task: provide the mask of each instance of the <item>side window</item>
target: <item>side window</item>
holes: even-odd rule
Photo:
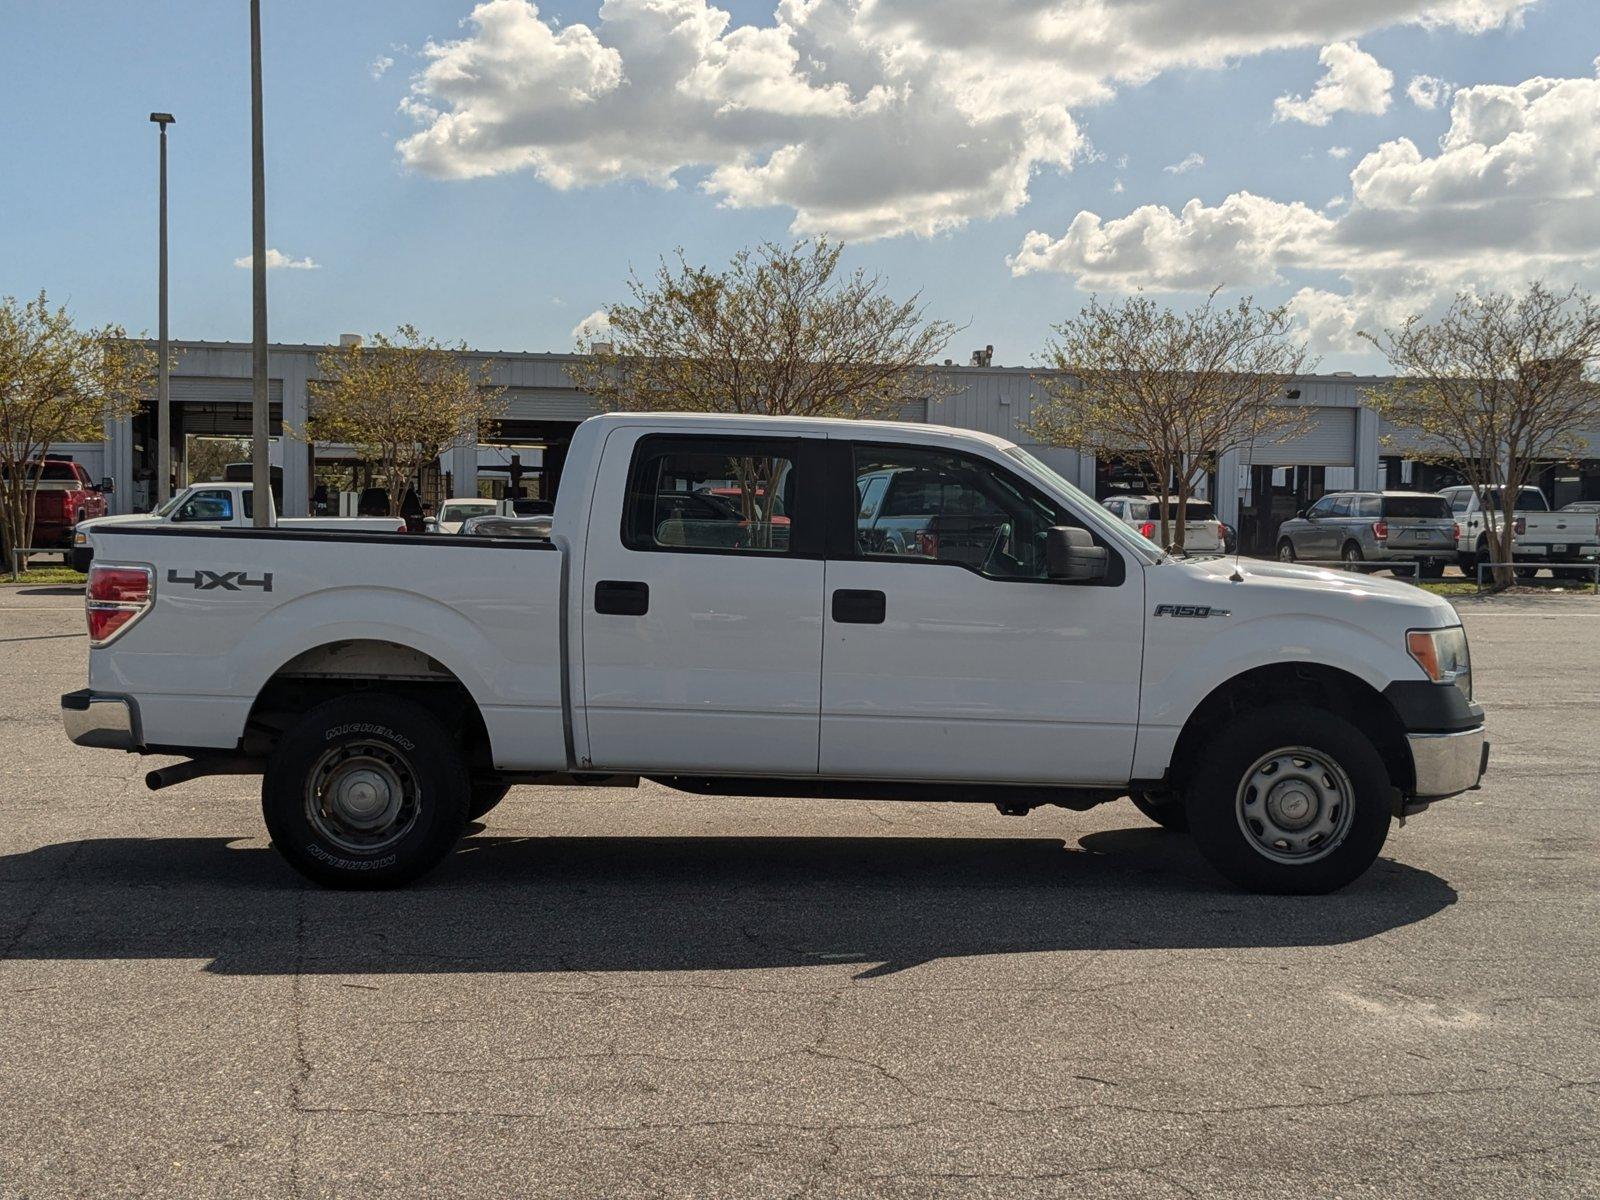
[[[1356,507],[1353,515],[1365,518],[1378,518],[1382,516],[1382,498],[1377,496],[1364,496],[1356,499]]]
[[[1045,579],[1045,535],[1050,526],[1081,524],[1068,513],[999,466],[974,457],[918,447],[877,447],[858,444],[853,450],[857,483],[879,474],[889,476],[885,499],[877,515],[859,514],[855,525],[857,555],[868,558],[905,558],[951,563],[997,579]]]
[[[876,517],[890,479],[886,476],[875,476],[864,480],[858,479],[858,520],[870,520]]]
[[[224,522],[232,519],[233,509],[230,495],[227,491],[209,490],[197,492],[184,502],[172,518],[174,522]]]
[[[1347,495],[1333,497],[1329,515],[1335,518],[1353,516],[1352,509],[1354,498]]]
[[[1307,517],[1324,518],[1334,515],[1334,507],[1337,497],[1333,496],[1326,496],[1314,503],[1307,513]]]
[[[751,439],[649,437],[640,441],[630,470],[623,533],[624,544],[633,550],[779,554],[789,553],[796,514],[794,504],[796,444]]]
[[[1449,494],[1449,500],[1451,508],[1453,514],[1460,515],[1466,514],[1469,508],[1472,497],[1470,490],[1461,490]]]

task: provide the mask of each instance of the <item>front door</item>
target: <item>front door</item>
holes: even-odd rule
[[[763,438],[650,434],[622,427],[611,432],[602,454],[586,543],[582,601],[583,682],[589,765],[596,769],[806,775],[817,772],[823,578],[820,507],[820,438]]]
[[[1129,779],[1137,724],[1144,618],[1142,569],[1106,540],[1114,570],[1107,581],[1079,586],[1045,578],[1045,531],[1054,525],[1085,526],[1068,506],[1001,461],[940,448],[837,442],[830,448],[830,499],[850,517],[848,533],[830,526],[821,716],[821,772],[834,777],[1066,784],[1120,784]]]

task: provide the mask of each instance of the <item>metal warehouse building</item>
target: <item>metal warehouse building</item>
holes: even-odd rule
[[[1455,481],[1447,470],[1410,462],[1405,438],[1363,404],[1363,391],[1381,378],[1338,374],[1304,377],[1286,394],[1285,405],[1309,410],[1309,429],[1281,443],[1266,428],[1247,464],[1245,454],[1225,454],[1207,488],[1221,518],[1237,526],[1246,549],[1269,548],[1278,524],[1325,491],[1343,488],[1414,487],[1428,491]],[[505,388],[506,412],[493,446],[455,448],[444,456],[440,486],[449,495],[504,494],[513,453],[530,484],[552,495],[574,426],[600,410],[567,376],[570,354],[464,352],[465,360],[490,364],[491,381]],[[1146,488],[1126,465],[1059,447],[1034,445],[1025,428],[1040,393],[1034,368],[948,365],[936,369],[945,379],[939,396],[910,406],[900,418],[979,430],[1022,443],[1082,489],[1100,499],[1119,490]],[[248,343],[174,342],[172,459],[180,484],[189,480],[190,450],[206,438],[245,438],[250,433],[251,353]],[[350,459],[347,448],[309,445],[295,435],[307,419],[307,383],[317,377],[316,359],[330,348],[322,345],[273,345],[268,357],[274,464],[281,467],[285,515],[305,515],[329,471]],[[147,510],[155,494],[156,428],[153,402],[145,412],[114,424],[105,443],[56,447],[84,462],[92,475],[114,480],[113,511]],[[1588,460],[1578,468],[1550,468],[1540,480],[1554,504],[1600,497],[1600,461]]]

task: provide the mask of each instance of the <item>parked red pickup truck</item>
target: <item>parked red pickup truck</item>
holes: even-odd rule
[[[73,526],[82,520],[107,515],[106,485],[95,483],[81,464],[70,460],[45,458],[35,489],[35,523],[32,544],[36,547],[72,547]],[[25,478],[35,478],[40,465],[36,462],[24,465]]]

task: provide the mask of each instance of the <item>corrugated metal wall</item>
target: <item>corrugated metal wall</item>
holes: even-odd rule
[[[1355,465],[1356,410],[1348,408],[1315,409],[1308,415],[1312,425],[1304,434],[1285,442],[1270,441],[1270,434],[1257,444],[1251,457],[1257,464],[1351,466]]]
[[[207,377],[195,376],[171,376],[170,381],[170,395],[173,403],[252,404],[252,381],[248,378]],[[283,398],[283,384],[281,379],[269,379],[269,403],[281,405]]]

